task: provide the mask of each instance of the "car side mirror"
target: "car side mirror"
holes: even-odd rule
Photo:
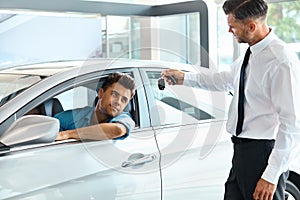
[[[59,121],[56,119],[51,117],[39,115],[28,115],[20,118],[15,121],[0,137],[0,144],[3,146],[10,147],[24,145],[42,143],[49,143],[54,141],[58,134],[59,130]]]

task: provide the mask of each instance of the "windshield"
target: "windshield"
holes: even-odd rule
[[[7,102],[19,94],[27,88],[41,80],[41,76],[31,75],[9,74],[0,74],[0,106],[4,105]]]

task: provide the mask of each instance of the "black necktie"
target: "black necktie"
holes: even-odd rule
[[[242,131],[243,124],[244,118],[244,100],[245,96],[244,92],[245,74],[245,70],[249,60],[250,54],[251,54],[250,47],[248,47],[248,48],[245,55],[242,65],[240,75],[239,90],[238,107],[238,118],[236,130],[236,135],[239,135]]]

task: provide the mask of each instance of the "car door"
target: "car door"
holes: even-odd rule
[[[131,104],[136,122],[136,126],[129,136],[123,140],[89,141],[80,141],[70,140],[58,142],[50,142],[41,144],[17,145],[4,150],[1,146],[0,167],[0,199],[79,199],[131,199],[160,199],[161,192],[158,149],[150,123],[149,114],[144,88],[137,69],[127,68],[101,71],[80,75],[62,83],[53,76],[38,84],[14,99],[21,101],[23,95],[30,95],[34,89],[40,85],[45,85],[49,82],[57,81],[56,86],[43,92],[40,96],[34,97],[15,113],[10,113],[13,118],[20,119],[33,109],[41,105],[48,100],[54,98],[58,100],[64,110],[93,104],[96,92],[92,88],[96,88],[98,79],[114,71],[128,73],[134,77],[138,87],[136,96],[132,100]],[[37,132],[41,124],[32,124],[23,127],[22,134],[29,134],[28,131]],[[7,119],[5,127],[9,126],[8,123],[14,119]],[[12,106],[9,101],[6,106]]]
[[[162,182],[164,199],[212,199],[223,199],[223,184],[225,183],[231,164],[232,149],[229,137],[225,130],[225,124],[226,114],[223,109],[227,106],[227,96],[223,93],[212,93],[202,90],[179,85],[171,86],[167,85],[163,91],[158,89],[157,82],[163,69],[159,69],[150,68],[144,70],[144,75],[149,78],[148,86],[145,91],[152,94],[151,115],[151,119],[155,120],[154,128],[161,154]]]

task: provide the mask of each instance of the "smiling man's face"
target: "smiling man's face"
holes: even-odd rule
[[[228,32],[231,32],[234,36],[236,39],[238,43],[248,43],[248,39],[249,35],[248,26],[247,24],[244,24],[240,21],[236,20],[234,16],[232,14],[228,14],[230,15],[227,15],[227,20],[229,28]]]

